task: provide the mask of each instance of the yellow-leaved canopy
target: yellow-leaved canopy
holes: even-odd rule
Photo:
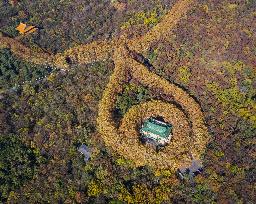
[[[16,28],[16,30],[18,30],[20,34],[24,35],[27,34],[35,32],[38,28],[37,28],[34,26],[28,26],[24,23],[20,23]]]

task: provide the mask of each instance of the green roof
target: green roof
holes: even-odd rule
[[[141,131],[149,132],[160,136],[161,137],[165,137],[165,138],[169,136],[172,128],[172,125],[150,118],[144,122],[143,127],[142,126]],[[148,134],[144,135],[147,136],[147,135]]]

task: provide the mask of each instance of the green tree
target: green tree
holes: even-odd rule
[[[16,57],[13,54],[10,49],[0,49],[0,91],[4,89],[8,89],[15,86],[15,85],[22,84],[22,82],[34,81],[39,78],[45,76],[51,72],[52,70],[51,68],[47,68],[43,66],[34,65],[20,60]]]
[[[132,83],[130,84],[126,84],[122,93],[117,97],[116,108],[118,110],[119,114],[123,116],[128,110],[132,106],[137,104],[144,100],[148,99],[149,98],[149,94],[147,89],[142,86]]]
[[[35,173],[35,168],[40,162],[41,158],[37,149],[33,149],[29,147],[22,143],[21,139],[17,135],[11,134],[9,135],[0,135],[0,201],[5,202],[8,197],[10,192],[20,187],[27,181],[32,179]]]

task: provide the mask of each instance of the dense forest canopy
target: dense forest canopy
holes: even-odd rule
[[[154,42],[149,42],[149,49],[140,54],[147,60],[151,72],[184,91],[200,105],[211,140],[206,146],[201,158],[204,168],[202,173],[190,180],[181,181],[168,169],[155,169],[149,165],[134,167],[133,162],[106,145],[99,130],[97,122],[100,102],[115,70],[117,63],[111,55],[106,59],[85,64],[71,63],[66,71],[47,66],[34,64],[15,54],[16,49],[6,48],[0,50],[0,202],[21,203],[180,203],[254,203],[255,163],[254,143],[256,131],[256,115],[255,28],[255,1],[249,0],[239,2],[221,1],[204,1],[198,0],[170,33]],[[117,38],[125,33],[127,38],[142,36],[160,22],[176,1],[159,0],[141,1],[134,0],[74,1],[65,0],[58,2],[53,0],[37,1],[4,1],[0,2],[0,28],[4,36],[8,36],[32,50],[53,54],[60,53],[69,48],[99,40],[111,40]],[[127,75],[112,105],[114,119],[118,127],[131,108],[151,100],[173,101],[173,97],[161,93],[161,89],[143,85],[139,80],[141,75],[134,79]],[[20,22],[39,27],[38,32],[21,37],[16,29]],[[82,144],[86,145],[91,156],[86,163],[77,148]]]
[[[24,83],[32,82],[34,83],[38,80],[45,78],[52,70],[52,68],[48,67],[40,66],[36,66],[32,64],[22,61],[13,55],[10,49],[0,49],[0,91],[2,91],[15,87]]]
[[[11,134],[7,135],[1,135],[0,140],[0,145],[1,149],[0,154],[0,199],[3,203],[9,197],[9,193],[19,188],[28,181],[34,178],[36,171],[36,167],[43,161],[43,157],[41,157],[39,150],[25,145],[21,140],[18,135]]]

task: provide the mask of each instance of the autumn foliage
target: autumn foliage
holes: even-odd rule
[[[131,159],[136,155],[140,155],[142,159],[137,159],[137,166],[148,163],[154,166],[175,168],[173,161],[169,161],[170,155],[158,155],[146,153],[145,149],[141,148],[128,142],[125,137],[120,137],[120,131],[113,122],[111,115],[116,98],[116,94],[122,90],[122,86],[128,79],[131,76],[137,80],[143,85],[149,88],[160,88],[163,92],[163,94],[172,96],[175,102],[181,106],[181,111],[168,103],[166,112],[180,113],[180,117],[184,117],[183,121],[187,121],[187,137],[191,137],[191,145],[186,145],[192,149],[183,151],[191,152],[194,157],[199,157],[203,151],[206,143],[208,142],[208,136],[207,129],[203,120],[203,115],[198,104],[185,92],[181,89],[156,75],[150,72],[140,64],[130,58],[128,54],[122,45],[127,44],[129,48],[139,52],[143,52],[148,49],[150,43],[166,36],[184,15],[188,12],[194,0],[182,0],[177,2],[160,23],[145,35],[131,40],[125,35],[111,41],[95,41],[89,44],[76,46],[56,55],[52,55],[32,52],[26,47],[19,43],[15,43],[16,41],[7,37],[1,37],[0,40],[3,42],[2,47],[8,47],[15,53],[22,58],[32,61],[37,64],[43,63],[50,64],[63,68],[68,68],[70,63],[90,63],[99,60],[104,60],[112,55],[115,62],[116,68],[104,93],[103,98],[99,106],[99,129],[103,136],[107,145],[112,147],[122,154],[126,154],[127,158]],[[145,110],[145,113],[153,114],[152,110]],[[123,123],[129,121],[125,115]],[[188,158],[179,161],[188,161]],[[134,153],[140,150],[139,154]],[[149,108],[153,104],[148,104]],[[162,106],[160,102],[159,106]]]
[[[176,85],[172,84],[153,73],[130,57],[126,49],[121,47],[114,54],[114,58],[116,67],[104,92],[99,106],[98,127],[107,146],[110,146],[120,154],[130,160],[134,161],[135,166],[140,166],[148,164],[154,168],[168,168],[174,171],[179,166],[190,163],[190,152],[194,158],[199,158],[204,151],[206,145],[209,141],[209,135],[203,119],[204,118],[199,105],[190,95]],[[128,77],[132,77],[137,80],[143,85],[150,89],[156,88],[160,88],[164,94],[174,97],[174,103],[180,104],[179,108],[173,104],[162,101],[152,101],[134,106],[127,112],[122,120],[120,127],[116,127],[112,117],[112,113],[116,99],[117,94],[121,92],[123,84],[127,82]],[[141,144],[138,139],[139,135],[138,128],[145,117],[162,115],[166,120],[174,125],[174,136],[172,141],[164,151],[157,153]]]
[[[19,57],[27,61],[32,62],[36,64],[47,64],[67,69],[69,68],[69,63],[67,63],[67,57],[72,62],[82,64],[87,63],[91,63],[97,61],[106,59],[113,54],[113,52],[119,45],[123,43],[127,43],[131,49],[133,49],[139,52],[143,52],[149,48],[150,43],[154,42],[167,35],[185,14],[189,11],[194,0],[179,0],[173,7],[159,23],[154,27],[145,35],[131,40],[124,34],[118,38],[115,38],[110,41],[105,40],[101,41],[93,41],[92,43],[79,45],[66,50],[62,53],[58,53],[55,55],[51,55],[48,53],[40,52],[36,53],[16,40],[5,36],[4,37],[0,35],[0,40],[1,44],[0,48],[9,48]],[[18,28],[19,32],[34,31],[35,28],[31,27],[27,28],[25,24],[21,24]]]

